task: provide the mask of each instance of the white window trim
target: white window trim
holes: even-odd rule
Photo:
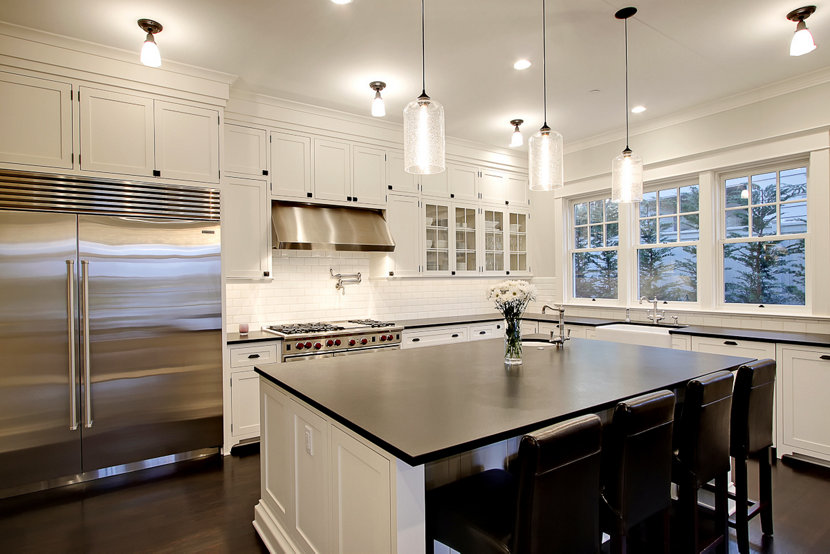
[[[573,274],[573,255],[576,250],[575,245],[575,236],[574,205],[580,203],[588,203],[593,201],[610,199],[610,191],[563,199],[566,210],[564,226],[567,234],[566,261],[563,267],[564,271],[563,280],[566,288],[564,296],[570,305],[617,307],[624,304],[627,291],[625,285],[622,261],[623,250],[621,247],[624,239],[623,230],[625,226],[623,204],[619,205],[617,224],[618,224],[618,245],[614,247],[608,247],[581,249],[578,251],[616,251],[618,267],[617,299],[611,299],[574,297],[573,292],[574,283]]]

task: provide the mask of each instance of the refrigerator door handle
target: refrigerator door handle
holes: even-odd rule
[[[77,392],[75,388],[77,379],[76,370],[75,329],[74,306],[74,260],[69,259],[65,261],[67,266],[66,287],[67,309],[67,330],[69,365],[69,387],[70,409],[70,431],[78,430],[77,407]]]
[[[88,270],[89,262],[83,259],[81,262],[82,275],[81,298],[82,336],[83,340],[82,349],[82,359],[84,375],[84,394],[85,428],[91,428],[93,424],[91,402],[90,352],[89,329],[88,281]]]

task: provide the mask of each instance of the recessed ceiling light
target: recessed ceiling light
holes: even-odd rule
[[[601,92],[600,89],[593,89],[589,90],[589,93],[596,94]]]
[[[354,0],[331,0],[333,3],[341,5],[350,3]]]
[[[631,112],[637,114],[641,113],[645,111],[646,111],[646,107],[641,105],[638,105],[631,108]]]
[[[528,68],[532,65],[530,61],[526,59],[519,59],[513,64],[514,69],[519,70],[524,70]]]

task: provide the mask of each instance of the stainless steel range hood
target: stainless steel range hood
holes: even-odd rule
[[[395,245],[381,210],[282,202],[274,201],[272,205],[272,226],[273,248],[279,249],[358,251],[368,251],[389,252],[394,251]]]

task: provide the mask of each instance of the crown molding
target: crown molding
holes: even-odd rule
[[[679,111],[667,116],[659,117],[631,128],[631,136],[640,135],[749,105],[830,82],[830,68],[824,68],[725,97],[693,106]],[[567,154],[614,142],[625,141],[625,128],[620,128],[566,144],[565,153]]]

